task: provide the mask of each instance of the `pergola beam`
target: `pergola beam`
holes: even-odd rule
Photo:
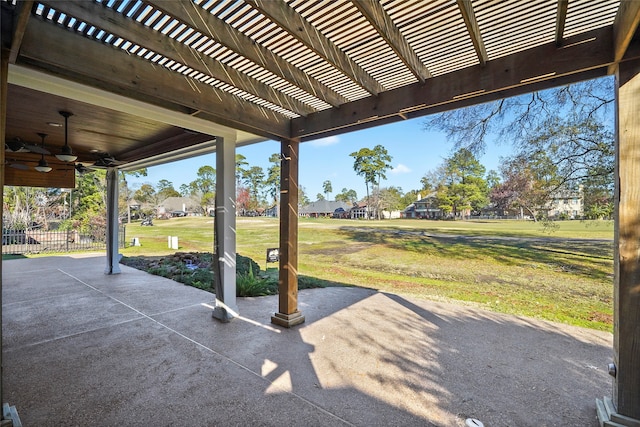
[[[563,41],[564,33],[564,28],[565,26],[568,7],[568,0],[558,0],[556,17],[555,38],[555,42],[557,46],[561,46]]]
[[[305,118],[297,118],[292,121],[292,136],[306,139],[369,122],[373,124],[386,118],[412,112],[423,111],[433,108],[452,109],[467,105],[484,102],[496,98],[508,97],[532,91],[531,86],[542,81],[558,79],[570,84],[572,75],[576,76],[575,82],[580,80],[582,73],[602,68],[601,72],[591,78],[606,74],[606,67],[612,62],[611,49],[611,29],[603,28],[567,40],[567,47],[557,48],[553,42],[505,57],[490,61],[483,67],[469,67],[459,71],[431,78],[423,84],[418,83],[391,90],[381,94],[376,98],[361,99],[342,106],[338,111],[334,109],[315,113]]]
[[[430,72],[392,20],[378,0],[357,0],[352,2],[387,43],[405,65],[416,77],[421,83],[432,76]]]
[[[488,60],[488,56],[478,24],[476,19],[474,10],[470,0],[457,0],[458,6],[465,23],[468,32],[479,60],[480,65],[484,66]]]
[[[27,62],[51,73],[64,76],[93,87],[158,105],[162,105],[179,111],[185,108],[195,112],[204,111],[216,118],[217,123],[269,138],[277,138],[289,135],[289,119],[273,111],[241,99],[229,93],[189,79],[182,75],[115,48],[98,43],[42,21],[34,19],[30,25],[44,27],[26,34],[20,56]],[[47,37],[41,38],[36,35],[47,32]]]
[[[280,0],[244,0],[272,21],[285,30],[292,36],[324,59],[368,92],[376,96],[386,89],[380,84],[354,61],[350,58],[330,40],[285,2]]]
[[[314,108],[301,102],[294,98],[276,90],[272,87],[200,52],[163,34],[135,21],[112,9],[95,2],[42,2],[50,7],[127,40],[135,40],[135,44],[161,54],[175,61],[183,64],[195,70],[270,102],[275,105],[304,116],[316,110]]]
[[[13,34],[9,56],[9,63],[15,63],[19,53],[23,37],[27,27],[27,24],[31,15],[31,11],[34,1],[32,0],[27,0],[17,4],[19,11]]]
[[[335,107],[349,101],[346,98],[306,74],[266,48],[197,5],[188,0],[174,0],[162,2],[158,6],[161,10],[212,38],[218,43],[230,49],[319,99]]]
[[[622,1],[613,24],[613,37],[614,59],[615,63],[623,59],[640,23],[640,1]]]

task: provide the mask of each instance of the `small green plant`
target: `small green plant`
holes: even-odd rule
[[[237,296],[244,297],[250,297],[272,295],[276,293],[277,289],[277,284],[274,286],[272,279],[256,277],[253,272],[253,269],[249,268],[247,273],[240,273],[236,275],[236,288]]]

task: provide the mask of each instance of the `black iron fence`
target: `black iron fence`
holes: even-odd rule
[[[40,229],[24,230],[16,230],[4,229],[2,233],[2,254],[21,254],[78,251],[93,251],[106,250],[106,239],[104,232],[100,233],[92,232],[86,233],[70,230],[65,230],[45,231]],[[119,244],[121,248],[125,248],[125,226],[119,227]]]

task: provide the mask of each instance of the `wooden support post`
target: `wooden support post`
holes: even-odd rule
[[[5,140],[6,123],[7,101],[8,75],[9,51],[2,48],[1,53],[0,78],[0,141],[4,148]],[[2,348],[2,262],[0,259],[0,404],[4,402],[3,388]],[[4,179],[5,167],[5,151],[3,147],[0,151],[0,199],[3,200]],[[4,230],[3,217],[3,206],[0,206],[0,224]]]
[[[107,186],[107,212],[106,239],[107,263],[104,274],[118,274],[122,272],[119,266],[119,245],[118,241],[119,235],[118,194],[118,189],[119,185],[118,180],[118,170],[115,168],[108,168],[106,176]]]
[[[214,282],[216,301],[213,317],[223,322],[227,322],[238,316],[238,309],[236,299],[236,225],[235,162],[235,140],[228,138],[216,137],[216,195],[215,199],[216,205],[215,230],[214,267],[215,275]]]
[[[299,147],[299,140],[282,140],[281,145],[281,179],[280,246],[279,250],[280,254],[279,285],[279,310],[271,319],[272,323],[286,327],[290,327],[300,324],[305,320],[298,308],[298,273],[297,269],[298,251],[298,175],[299,161],[298,157]]]
[[[612,400],[597,401],[598,416],[602,425],[611,425],[636,426],[640,425],[640,118],[640,60],[620,63],[616,77],[617,136],[616,141],[616,203],[614,259],[614,365],[610,371],[615,377]]]

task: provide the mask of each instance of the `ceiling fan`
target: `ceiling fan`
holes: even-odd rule
[[[30,152],[39,154],[50,155],[51,153],[45,148],[32,143],[25,142],[20,137],[16,137],[5,142],[5,148],[9,151],[16,153],[25,153]]]
[[[94,162],[92,166],[98,168],[105,168],[114,167],[123,164],[123,162],[117,160],[112,156],[108,153],[96,153],[98,159]]]

